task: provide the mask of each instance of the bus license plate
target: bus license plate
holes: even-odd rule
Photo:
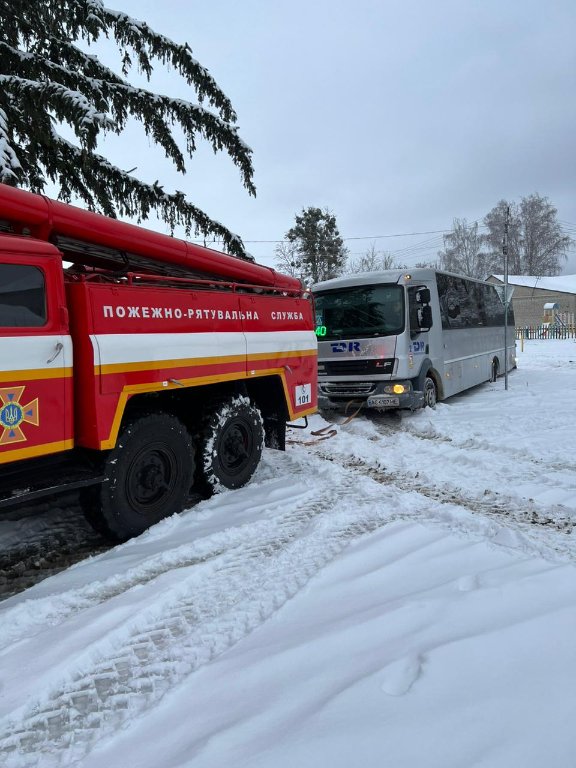
[[[378,395],[379,396],[372,396],[367,399],[367,407],[376,407],[399,406],[399,397],[382,396]]]

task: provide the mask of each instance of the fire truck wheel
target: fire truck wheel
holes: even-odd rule
[[[214,493],[224,489],[235,489],[243,486],[250,480],[260,460],[264,443],[264,431],[262,418],[260,412],[247,397],[237,396],[219,403],[209,411],[204,421],[200,439],[199,483],[207,493]]]
[[[191,437],[184,425],[176,417],[166,414],[152,414],[135,419],[125,427],[115,447],[107,457],[105,472],[109,480],[93,490],[84,500],[85,513],[92,525],[109,539],[120,541],[136,536],[161,519],[181,511],[187,499],[193,481],[194,469],[194,450]]]

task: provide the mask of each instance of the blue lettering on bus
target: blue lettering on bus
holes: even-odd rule
[[[331,343],[331,349],[333,353],[348,352],[360,352],[360,342],[356,341],[351,341],[349,342],[335,342]]]

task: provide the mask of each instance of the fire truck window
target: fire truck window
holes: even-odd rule
[[[41,270],[33,266],[9,264],[0,264],[0,327],[40,327],[46,323],[46,302],[44,278]]]

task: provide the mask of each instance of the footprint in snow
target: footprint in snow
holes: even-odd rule
[[[478,576],[474,574],[470,574],[460,578],[457,583],[458,590],[464,592],[476,590],[480,587]]]
[[[387,694],[393,696],[400,696],[406,694],[419,677],[422,669],[421,659],[417,656],[408,656],[391,663],[383,669],[383,679],[381,685],[381,689]]]

